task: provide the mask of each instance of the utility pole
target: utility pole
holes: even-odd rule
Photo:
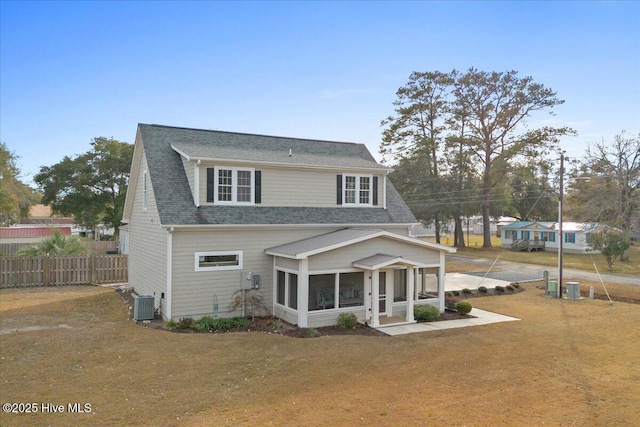
[[[562,288],[563,266],[563,243],[564,239],[563,232],[563,196],[564,174],[564,151],[562,151],[560,159],[559,201],[558,210],[559,239],[558,252],[558,298],[562,299]]]

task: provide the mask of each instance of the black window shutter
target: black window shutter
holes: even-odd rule
[[[375,176],[373,178],[372,190],[373,188],[373,206],[378,205],[378,178],[379,177]]]
[[[337,203],[338,205],[342,205],[342,176],[343,175],[339,174],[337,176]]]
[[[213,168],[207,168],[207,202],[214,202],[214,197],[215,177],[215,169]]]
[[[261,203],[261,171],[254,171],[255,191],[254,198],[254,202],[257,203]]]

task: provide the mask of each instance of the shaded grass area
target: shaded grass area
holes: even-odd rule
[[[471,246],[458,249],[457,255],[495,260],[500,255],[500,260],[550,266],[557,266],[558,260],[557,252],[532,252],[504,250],[500,248],[500,238],[492,236],[492,248],[482,248],[482,236],[470,234]],[[629,262],[616,261],[613,266],[613,271],[609,270],[607,262],[601,254],[563,254],[563,267],[591,271],[595,271],[594,263],[600,273],[610,273],[630,275],[640,275],[640,244],[634,242],[629,251]],[[440,243],[451,246],[454,239],[444,236]],[[435,242],[435,238],[428,237],[423,239]]]
[[[194,426],[285,425],[477,425],[637,425],[640,400],[640,329],[637,324],[638,305],[594,300],[570,301],[547,298],[532,284],[522,293],[497,297],[473,298],[473,306],[516,317],[522,321],[388,338],[361,336],[333,336],[302,340],[267,333],[179,334],[137,326],[127,318],[127,307],[115,291],[89,286],[0,290],[0,329],[23,326],[68,324],[71,328],[0,334],[2,402],[91,403],[91,414],[0,414],[1,426],[48,425],[61,426],[128,425]]]

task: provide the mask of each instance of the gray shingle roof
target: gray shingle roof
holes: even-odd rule
[[[356,240],[365,238],[378,234],[383,230],[367,229],[356,229],[348,228],[333,232],[274,247],[266,249],[266,253],[276,253],[283,256],[287,256],[294,258],[306,253],[311,252]]]
[[[218,143],[223,147],[217,153],[246,153],[254,156],[259,152],[266,156],[269,150],[280,154],[286,146],[286,158],[291,144],[297,144],[291,151],[303,158],[305,152],[309,162],[326,158],[326,166],[359,167],[379,167],[364,145],[274,137],[172,127],[157,125],[139,124],[139,130],[147,160],[149,173],[162,225],[191,225],[274,224],[286,225],[303,224],[412,224],[418,222],[387,178],[387,208],[334,208],[243,206],[195,206],[180,156],[170,145],[183,147],[195,157],[213,147],[209,153],[216,153]],[[307,163],[317,165],[321,163]]]
[[[345,143],[326,141],[236,133],[217,131],[165,127],[163,133],[170,140],[172,145],[190,158],[205,159],[245,160],[249,161],[301,165],[347,167],[357,167],[379,169],[389,169],[377,163],[363,144]]]

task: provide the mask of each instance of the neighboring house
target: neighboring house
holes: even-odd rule
[[[128,236],[129,282],[138,294],[155,296],[156,307],[164,318],[202,317],[206,315],[235,316],[240,313],[226,310],[234,294],[241,289],[258,287],[271,314],[304,328],[336,324],[339,313],[353,313],[373,326],[379,326],[382,317],[401,316],[400,322],[413,322],[413,305],[429,303],[444,311],[444,287],[445,253],[454,253],[455,249],[409,237],[409,228],[419,223],[386,177],[391,170],[377,163],[364,145],[140,124],[137,131],[129,185],[124,208],[123,223]]]
[[[23,243],[34,244],[39,242],[44,238],[52,236],[55,231],[59,231],[63,236],[71,236],[71,226],[61,227],[31,226],[29,227],[0,227],[0,244],[17,243]]]
[[[83,237],[95,237],[95,230],[82,226],[76,224],[74,218],[70,217],[61,217],[53,214],[50,206],[41,204],[37,204],[30,207],[29,212],[29,217],[21,219],[19,223],[12,225],[15,227],[47,226],[51,228],[67,227],[71,227],[71,231],[73,235],[77,235]],[[97,230],[102,237],[114,236],[114,228],[108,228],[103,225],[98,225]]]
[[[72,227],[72,234],[77,234],[77,228],[74,223],[75,223],[74,219],[69,217],[60,217],[52,214],[52,210],[50,206],[39,204],[30,206],[29,211],[29,217],[20,219],[19,224],[14,224],[15,227],[29,227],[36,226],[59,227]]]
[[[492,228],[491,233],[494,234],[494,231],[497,237],[501,237],[503,235],[502,228],[507,225],[509,225],[513,223],[518,221],[518,219],[513,217],[507,217],[503,216],[499,218],[495,224],[495,232],[492,226]],[[483,233],[478,233],[481,234]]]
[[[501,247],[516,250],[524,250],[531,251],[536,250],[553,251],[557,252],[559,249],[559,231],[557,222],[529,221],[518,221],[501,226]],[[589,223],[563,222],[563,253],[585,253],[592,250],[589,245],[590,233],[598,228],[598,224]],[[599,253],[597,250],[592,252]]]

